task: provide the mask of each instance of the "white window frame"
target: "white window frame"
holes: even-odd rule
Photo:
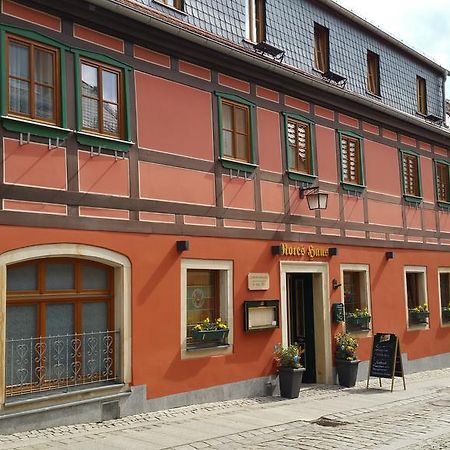
[[[221,260],[207,260],[183,259],[181,262],[181,281],[180,285],[181,291],[181,322],[181,327],[180,331],[181,341],[181,358],[183,359],[216,355],[230,354],[233,350],[233,261]],[[187,350],[187,271],[192,269],[213,270],[220,270],[220,296],[221,300],[220,305],[221,317],[228,325],[229,329],[228,342],[228,346],[223,346],[204,348],[196,348]]]
[[[429,329],[429,320],[427,324],[410,324],[409,317],[409,312],[407,292],[407,282],[406,273],[418,273],[422,275],[421,280],[421,284],[420,288],[423,301],[422,300],[421,304],[427,304],[429,309],[428,301],[427,276],[427,270],[426,266],[404,266],[404,294],[406,317],[407,329]]]
[[[373,318],[371,311],[371,301],[370,276],[369,265],[359,264],[340,264],[340,279],[342,283],[341,290],[341,302],[344,306],[344,310],[345,312],[344,289],[344,271],[349,271],[354,272],[363,273],[362,278],[360,285],[360,290],[361,308],[367,308],[371,318],[369,325],[369,330],[349,330],[349,333],[353,334],[364,335],[371,335],[373,326],[372,323]]]
[[[440,267],[442,268],[438,268],[438,275],[437,279],[438,289],[438,294],[440,313],[440,323],[441,327],[450,327],[450,321],[448,322],[443,322],[442,311],[441,291],[440,284],[440,275],[443,274],[449,274],[450,276],[450,267]]]

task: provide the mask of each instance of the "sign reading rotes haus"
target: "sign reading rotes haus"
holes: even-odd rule
[[[308,246],[300,245],[290,245],[283,243],[280,244],[281,250],[280,256],[295,256],[302,257],[306,256],[310,258],[323,257],[329,257],[329,248],[323,247],[316,247],[312,245]]]

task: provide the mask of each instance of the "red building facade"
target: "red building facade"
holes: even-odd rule
[[[309,382],[334,383],[334,335],[345,328],[360,339],[360,377],[366,376],[373,333],[390,332],[399,336],[407,372],[448,366],[450,347],[447,313],[450,287],[450,240],[448,132],[423,107],[423,88],[412,74],[419,115],[412,115],[362,96],[324,76],[315,77],[173,17],[174,4],[162,12],[133,1],[67,2],[66,8],[43,1],[29,2],[3,0],[1,18],[2,48],[2,146],[0,275],[1,279],[0,335],[0,422],[5,430],[31,427],[41,406],[77,404],[74,414],[41,413],[39,424],[101,419],[187,403],[270,393],[275,382],[274,345],[298,342],[306,347],[305,362]],[[198,342],[192,335],[193,326],[207,317],[227,322],[229,333],[222,341]],[[376,38],[427,68],[436,80],[444,81],[447,71],[382,36]],[[329,196],[326,209],[310,210],[300,191],[314,185]],[[342,324],[333,320],[332,304],[344,303],[348,317]],[[363,310],[371,320],[361,327],[351,317]],[[18,425],[11,413],[28,411],[27,420]],[[248,305],[261,307],[249,325]],[[426,309],[429,314],[419,319],[413,310]],[[372,77],[369,91],[378,86]],[[441,95],[429,89],[429,97]]]

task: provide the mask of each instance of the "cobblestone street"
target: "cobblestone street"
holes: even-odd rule
[[[346,389],[335,386],[303,386],[299,399],[286,400],[275,397],[238,400],[199,405],[143,414],[97,424],[82,424],[0,436],[0,449],[156,449],[173,448],[178,450],[207,448],[248,449],[376,449],[433,450],[450,448],[450,416],[447,411],[450,404],[450,369],[411,375],[407,377],[408,390],[404,392],[399,381],[393,393],[388,390],[389,384],[386,380],[382,390],[372,386],[368,391],[363,383],[352,389]]]

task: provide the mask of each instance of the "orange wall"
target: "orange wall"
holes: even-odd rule
[[[198,171],[145,162],[140,161],[139,165],[140,197],[145,198],[195,204],[211,205],[215,204],[214,175],[210,173],[206,173]],[[191,189],[186,189],[187,185]],[[179,180],[183,180],[182,184]]]
[[[401,178],[399,164],[398,148],[392,147],[365,139],[364,144],[365,171],[366,177],[366,184],[369,190],[399,196],[401,195]]]
[[[98,193],[121,196],[129,196],[129,170],[128,159],[118,159],[113,156],[101,155],[90,156],[90,152],[78,151],[79,187],[80,191],[86,192]]]
[[[279,257],[271,255],[270,246],[278,243],[244,239],[190,238],[190,250],[182,255],[176,252],[175,241],[181,237],[158,235],[49,229],[1,226],[0,253],[16,248],[45,243],[82,243],[106,248],[125,255],[130,259],[132,268],[132,356],[134,385],[146,384],[149,398],[267,375],[273,372],[273,345],[281,340],[281,329],[248,333],[243,332],[243,301],[251,299],[280,299]],[[370,264],[371,300],[374,332],[393,332],[399,336],[402,349],[412,359],[450,352],[450,327],[441,328],[439,324],[439,312],[437,274],[438,267],[449,265],[447,254],[437,252],[396,250],[394,260],[386,261],[383,249],[339,246],[339,256],[321,259],[330,263],[330,279],[339,277],[340,263]],[[180,347],[180,262],[183,257],[192,258],[234,260],[234,352],[230,355],[181,360]],[[427,266],[429,304],[431,313],[429,330],[407,331],[403,279],[403,265]],[[247,276],[248,272],[267,272],[270,277],[270,290],[252,292],[247,290]],[[359,357],[366,361],[370,355],[371,338],[361,338]],[[330,304],[340,300],[340,289],[333,291],[330,285]],[[332,325],[332,334],[339,330],[338,326]]]
[[[318,175],[320,180],[333,182],[337,182],[337,172],[336,149],[336,130],[319,125],[315,125],[317,151],[318,167]]]
[[[3,138],[4,150],[4,170],[5,182],[15,184],[58,189],[64,190],[67,186],[66,165],[66,152],[64,148],[54,149],[50,151],[47,144],[43,144],[31,143],[21,146],[18,140]]]
[[[280,131],[280,117],[278,113],[261,108],[257,108],[258,134],[258,151],[261,169],[269,171],[281,173],[282,171],[282,153]]]
[[[140,72],[135,72],[138,143],[140,147],[207,160],[213,160],[212,113],[212,103],[211,94],[203,91]]]

